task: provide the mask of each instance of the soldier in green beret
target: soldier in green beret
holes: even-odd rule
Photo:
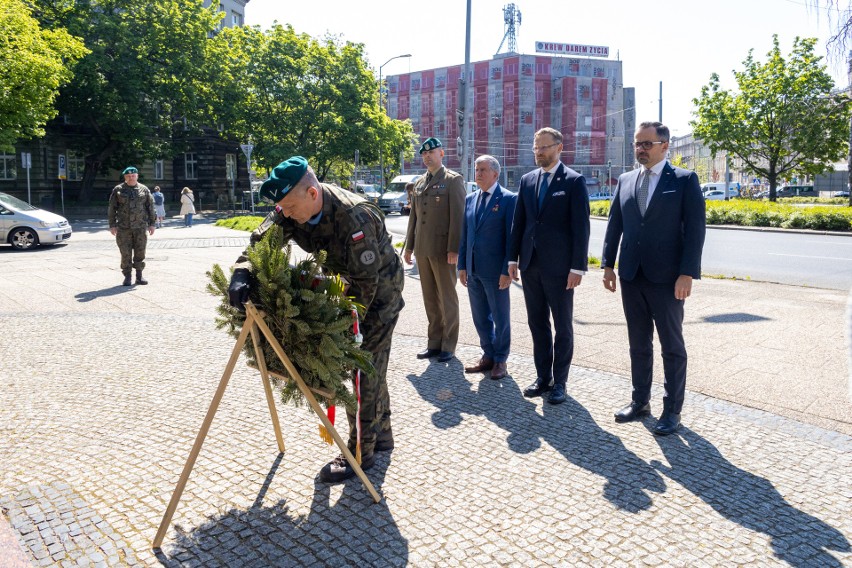
[[[148,234],[153,236],[157,219],[152,194],[145,185],[138,183],[138,171],[136,167],[131,166],[124,169],[122,173],[125,182],[114,187],[109,199],[108,216],[110,231],[116,240],[121,256],[120,267],[124,275],[123,286],[131,286],[131,268],[136,269],[136,284],[144,285],[149,283],[143,277]]]
[[[307,252],[327,251],[326,268],[343,277],[350,285],[348,294],[368,309],[361,323],[364,349],[372,353],[376,373],[374,377],[362,377],[360,418],[362,461],[361,466],[365,471],[374,465],[374,452],[391,450],[394,444],[390,420],[390,405],[386,376],[393,332],[404,303],[402,296],[404,277],[403,267],[384,224],[384,217],[378,207],[359,196],[334,185],[319,182],[314,172],[303,157],[295,156],[277,166],[259,191],[261,195],[278,205],[252,234],[249,246],[254,246],[273,225],[282,227],[284,242],[293,240]],[[249,299],[250,275],[247,257],[244,252],[237,261],[229,289],[230,304],[239,308]],[[342,455],[322,468],[320,476],[324,482],[336,483],[354,476],[355,472]],[[357,441],[356,416],[347,410],[350,431],[348,445],[354,455]]]

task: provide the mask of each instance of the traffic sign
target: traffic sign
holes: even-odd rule
[[[66,159],[65,155],[60,154],[58,157],[58,179],[63,180],[67,180],[66,163]]]

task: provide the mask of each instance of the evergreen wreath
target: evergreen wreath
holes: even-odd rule
[[[292,248],[289,243],[282,246],[282,229],[275,225],[247,252],[253,283],[250,289],[250,300],[263,313],[264,320],[280,343],[305,382],[310,387],[321,388],[334,393],[334,400],[321,400],[327,407],[338,403],[354,411],[357,402],[349,387],[354,369],[370,375],[375,374],[371,353],[362,349],[353,332],[353,309],[362,317],[366,309],[344,293],[345,284],[339,275],[323,274],[322,270],[327,256],[326,251],[321,251],[294,266],[290,264]],[[217,307],[216,326],[235,338],[239,335],[247,315],[229,304],[228,291],[230,279],[217,263],[207,274],[210,280],[206,290],[222,300]],[[283,402],[301,406],[305,400],[295,381],[275,381]],[[290,377],[271,347],[261,334],[261,348],[268,370]],[[250,364],[257,365],[252,338],[249,334],[243,350]]]

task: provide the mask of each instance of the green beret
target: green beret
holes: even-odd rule
[[[123,170],[122,175],[133,174],[138,173],[138,169],[136,167],[130,166]]]
[[[436,148],[441,148],[442,144],[440,140],[434,137],[430,137],[424,142],[420,148],[419,153],[421,154],[425,152],[430,151]]]
[[[260,192],[260,196],[276,203],[286,196],[289,192],[301,179],[307,171],[308,165],[307,161],[304,157],[298,156],[294,156],[276,166],[268,179],[261,185]]]

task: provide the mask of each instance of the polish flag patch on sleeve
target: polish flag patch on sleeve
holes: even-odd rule
[[[365,237],[363,231],[359,231],[351,235],[353,242],[357,242],[364,239]]]

